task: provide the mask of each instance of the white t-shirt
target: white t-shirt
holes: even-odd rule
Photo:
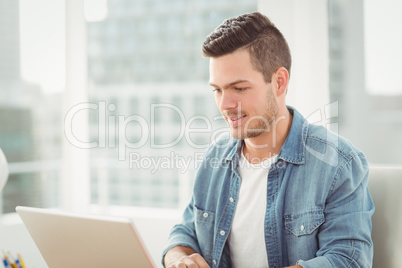
[[[266,252],[264,225],[267,201],[267,185],[268,175],[271,164],[276,161],[276,156],[270,158],[258,164],[250,164],[242,153],[239,163],[239,169],[241,180],[241,184],[239,192],[238,199],[230,233],[228,239],[232,263],[232,267],[237,268],[247,268],[251,267],[256,268],[268,267],[268,258]]]

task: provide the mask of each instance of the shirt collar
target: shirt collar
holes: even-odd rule
[[[308,129],[308,121],[294,108],[290,106],[287,106],[288,110],[293,116],[292,124],[287,137],[284,143],[278,156],[278,158],[290,163],[297,164],[305,164],[305,147]]]
[[[278,158],[290,163],[297,164],[305,164],[305,147],[307,135],[308,127],[308,121],[294,108],[290,106],[287,106],[288,110],[293,116],[292,124],[287,137],[284,143],[278,156]],[[240,158],[241,150],[244,140],[235,140],[234,145],[231,149],[227,155],[226,160],[231,162],[235,156],[237,158],[236,163]]]

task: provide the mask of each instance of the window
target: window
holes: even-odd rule
[[[402,155],[401,151],[402,143],[400,136],[402,132],[402,75],[402,53],[399,49],[402,45],[402,34],[397,25],[402,25],[402,19],[396,11],[402,9],[402,3],[397,1],[382,1],[376,0],[351,2],[335,0],[328,0],[329,17],[330,59],[330,94],[331,102],[338,101],[339,105],[337,121],[339,125],[339,133],[349,139],[365,153],[371,164],[400,165],[402,161]]]
[[[177,208],[187,197],[191,189],[196,153],[203,152],[208,144],[213,131],[226,126],[224,120],[214,120],[219,114],[213,99],[213,95],[208,85],[208,60],[202,59],[200,48],[206,36],[221,22],[229,16],[233,16],[249,11],[256,10],[256,0],[242,1],[234,5],[228,0],[216,10],[212,1],[200,7],[200,3],[181,0],[175,0],[173,5],[162,0],[150,2],[146,0],[140,0],[131,5],[126,5],[127,1],[115,0],[107,2],[107,17],[101,21],[91,21],[87,23],[88,29],[87,42],[100,51],[111,49],[112,54],[89,53],[88,58],[90,74],[87,80],[91,81],[90,102],[96,103],[100,98],[108,103],[113,99],[117,106],[114,115],[117,134],[115,141],[116,148],[99,148],[90,151],[91,170],[103,180],[93,178],[91,183],[92,195],[92,204],[101,206],[116,205],[148,206],[167,208]],[[124,110],[124,104],[131,100],[132,107]],[[193,133],[196,127],[205,131],[198,135]],[[90,124],[96,126],[100,123],[94,117]],[[193,117],[198,114],[206,116],[201,120]],[[103,165],[99,165],[99,157],[106,161]],[[191,162],[187,167],[183,165],[184,161]],[[110,116],[110,112],[106,109],[106,119]],[[106,70],[101,76],[97,70]],[[98,29],[97,25],[102,25],[103,30]],[[114,27],[118,21],[120,27]],[[123,5],[126,12],[121,12]],[[211,124],[210,128],[205,120]],[[90,140],[98,138],[93,136]],[[191,133],[186,133],[189,128]]]
[[[12,1],[0,0],[0,125],[0,145],[9,163],[10,176],[2,194],[0,212],[6,213],[15,212],[16,205],[26,205],[40,207],[55,207],[60,206],[60,189],[61,181],[63,129],[62,100],[64,81],[64,2],[40,0],[36,1]]]

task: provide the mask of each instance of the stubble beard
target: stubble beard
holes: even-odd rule
[[[248,117],[243,130],[242,125],[235,127],[230,127],[231,134],[233,138],[241,140],[257,137],[266,132],[270,132],[273,129],[272,126],[276,119],[279,108],[277,103],[275,100],[271,91],[268,91],[267,102],[267,107],[265,113],[262,115],[256,115],[249,118]],[[240,109],[238,112],[239,115],[246,114]]]

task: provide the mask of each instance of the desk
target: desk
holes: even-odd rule
[[[28,268],[35,267],[47,267],[47,266],[35,244],[21,220],[17,214],[13,213],[14,214],[7,214],[0,217],[0,249],[11,253],[15,256],[19,252],[23,258]]]

